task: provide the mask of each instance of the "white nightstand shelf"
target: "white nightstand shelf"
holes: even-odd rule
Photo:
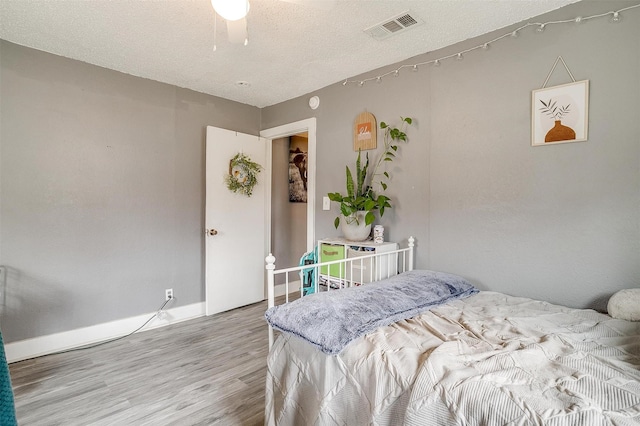
[[[397,274],[397,254],[392,254],[378,258],[367,258],[352,261],[346,266],[339,264],[322,267],[319,272],[319,284],[324,285],[331,284],[331,288],[341,288],[346,286],[366,284],[393,275]],[[318,240],[318,263],[360,257],[376,254],[391,252],[398,249],[398,244],[391,242],[375,243],[371,241],[362,241],[356,242],[338,238]]]

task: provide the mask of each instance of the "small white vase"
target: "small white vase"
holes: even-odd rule
[[[343,235],[348,241],[364,241],[370,236],[371,230],[371,224],[367,225],[365,223],[365,218],[366,212],[362,211],[359,211],[355,213],[357,220],[352,217],[345,217],[343,216],[340,222]]]

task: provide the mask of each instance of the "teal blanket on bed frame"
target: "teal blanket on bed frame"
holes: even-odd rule
[[[12,426],[17,425],[14,402],[13,392],[7,363],[2,339],[2,335],[0,332],[0,425],[5,426]]]

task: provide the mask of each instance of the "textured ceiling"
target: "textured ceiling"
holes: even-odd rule
[[[305,5],[279,0],[250,0],[251,8],[248,16],[249,42],[247,46],[227,43],[226,24],[218,17],[216,36],[217,51],[213,52],[214,38],[214,14],[210,0],[0,0],[0,38],[22,45],[138,76],[260,107],[268,106],[299,96],[370,70],[387,65],[519,22],[579,0],[430,0],[396,1],[377,0],[337,1],[333,7],[317,7],[318,0]],[[408,10],[425,23],[381,41],[372,38],[362,30]],[[237,81],[247,81],[249,86],[237,86]]]

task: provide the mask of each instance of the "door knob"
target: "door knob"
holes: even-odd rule
[[[205,233],[210,236],[214,236],[218,234],[218,231],[215,229],[208,229],[210,230],[206,230]]]

